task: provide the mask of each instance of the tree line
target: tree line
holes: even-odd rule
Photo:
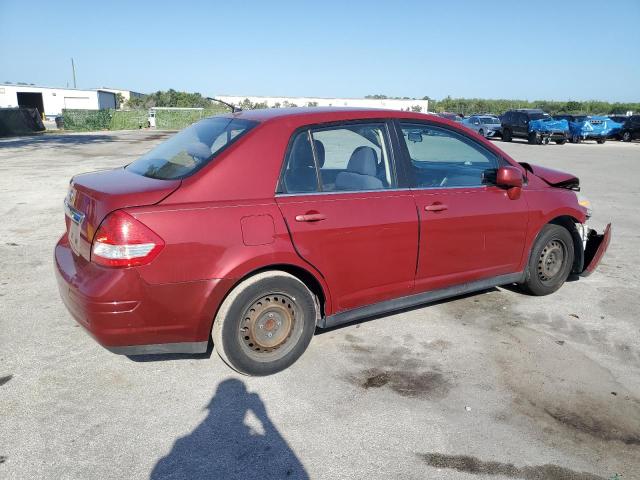
[[[596,100],[582,101],[517,100],[507,99],[453,98],[449,96],[441,100],[435,100],[425,95],[421,100],[429,100],[429,110],[436,113],[445,112],[451,112],[466,115],[477,113],[501,114],[508,110],[519,108],[539,108],[551,114],[562,113],[610,114],[624,114],[628,111],[640,112],[640,102],[620,103],[614,103]],[[157,107],[208,108],[212,107],[212,102],[198,93],[179,92],[173,89],[165,91],[158,91],[140,98],[132,98],[124,105],[133,109]],[[252,102],[247,97],[237,106],[246,110],[264,108],[268,108],[267,102]],[[303,106],[287,101],[273,105],[277,108],[296,107],[302,106],[311,107],[317,106],[317,102],[307,102]],[[391,99],[418,100],[410,97],[389,97],[382,94],[366,95],[365,98],[380,99]],[[420,111],[417,106],[411,110]]]

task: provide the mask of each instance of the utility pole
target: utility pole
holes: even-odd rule
[[[76,85],[76,74],[74,62],[73,58],[71,58],[72,71],[73,75],[73,85],[74,89],[77,88]]]

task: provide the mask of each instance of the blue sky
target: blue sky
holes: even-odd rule
[[[396,96],[465,97],[574,100],[640,101],[640,0],[525,1],[514,0],[432,1],[353,1],[347,0],[224,2],[206,1],[100,2],[0,0],[0,81],[25,82],[49,86],[72,86],[70,56],[76,60],[78,88],[109,86],[148,92],[167,88],[213,94],[355,97],[378,93]]]

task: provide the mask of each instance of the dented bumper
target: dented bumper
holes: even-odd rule
[[[598,234],[595,230],[590,229],[586,237],[586,244],[584,250],[584,266],[583,271],[579,274],[582,276],[588,276],[596,269],[607,250],[611,237],[611,224],[609,223],[602,234]]]

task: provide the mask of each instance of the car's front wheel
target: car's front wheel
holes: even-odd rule
[[[627,131],[629,130],[625,131],[624,131],[622,135],[622,140],[625,142],[630,142],[632,139],[631,131]]]
[[[542,143],[542,139],[534,132],[530,132],[528,136],[528,143],[533,145],[534,144],[540,144]]]
[[[479,135],[485,137],[485,133],[483,129],[480,129],[478,132]]]
[[[502,141],[507,142],[511,142],[512,140],[512,134],[511,130],[507,129],[504,129],[502,135]]]
[[[316,327],[316,305],[313,294],[302,281],[290,274],[282,271],[267,271],[255,275],[241,282],[224,300],[214,321],[212,335],[215,348],[222,359],[234,370],[247,375],[263,376],[273,374],[285,369],[294,363],[306,349],[312,338]]]
[[[607,141],[606,140],[605,138],[600,138],[602,139],[597,139],[597,144],[603,144]]]
[[[521,284],[521,288],[528,293],[539,296],[548,295],[559,289],[569,276],[573,265],[574,257],[574,247],[572,235],[566,228],[553,224],[546,224],[541,231],[533,246],[525,275],[525,281]]]

